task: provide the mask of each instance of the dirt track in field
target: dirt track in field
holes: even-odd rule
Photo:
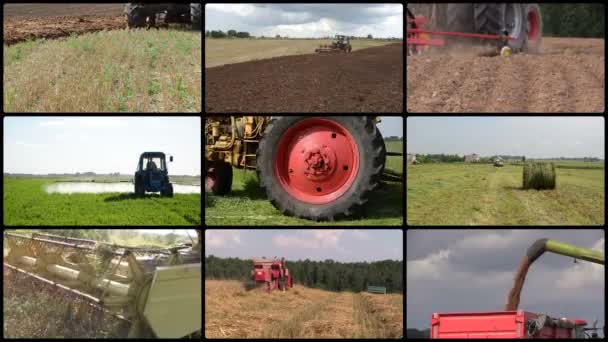
[[[73,33],[77,34],[114,29],[126,29],[126,20],[123,14],[124,4],[6,4],[4,8],[4,16],[3,21],[4,32],[3,39],[5,44],[9,45],[29,39],[52,38],[67,36]]]
[[[407,112],[452,113],[468,113],[501,112],[518,113],[561,112],[572,113],[603,112],[605,104],[605,74],[604,39],[556,38],[543,38],[543,52],[537,55],[519,54],[507,58],[499,57],[482,57],[479,50],[473,49],[452,50],[447,52],[439,52],[407,57]]]
[[[317,54],[290,56],[220,66],[206,69],[205,84],[205,110],[212,113],[243,112],[273,113],[280,112],[403,112],[403,44],[392,44],[384,46],[364,49],[347,54]]]

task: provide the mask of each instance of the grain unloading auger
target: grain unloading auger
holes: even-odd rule
[[[539,239],[530,246],[527,251],[527,256],[530,264],[532,263],[545,252],[550,252],[583,260],[599,264],[604,265],[604,254],[601,252],[558,241],[547,239]]]
[[[46,290],[62,292],[57,297],[67,298],[89,309],[101,311],[131,323],[129,337],[156,337],[160,338],[199,337],[201,329],[201,258],[202,230],[197,230],[198,242],[166,249],[118,246],[87,240],[35,233],[34,238],[5,232],[4,237],[10,250],[4,261],[4,269],[22,279],[27,279],[40,283]]]

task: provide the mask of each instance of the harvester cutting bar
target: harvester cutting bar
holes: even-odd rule
[[[92,285],[102,290],[103,290],[107,287],[108,292],[114,295],[121,296],[127,296],[130,288],[130,286],[125,284],[120,283],[106,279],[95,279],[92,283]],[[75,270],[62,266],[54,264],[46,265],[46,270],[50,273],[67,280],[80,280],[80,271]],[[35,267],[37,262],[36,258],[25,256],[21,256],[16,259],[19,263],[33,267]]]
[[[57,241],[39,238],[30,237],[17,234],[9,233],[5,233],[5,236],[22,240],[37,241],[50,244],[66,247],[78,249],[89,250],[94,250],[95,248],[91,246],[74,243],[64,242]],[[120,253],[115,253],[116,255],[120,255]]]
[[[59,242],[73,243],[81,245],[88,245],[95,246],[98,242],[93,240],[75,238],[69,237],[65,237],[51,234],[34,232],[32,235],[33,238],[40,238],[48,240],[61,241]]]
[[[89,306],[98,310],[103,311],[113,316],[122,320],[128,321],[124,316],[106,309],[106,308],[102,306],[102,302],[98,298],[52,281],[7,263],[3,263],[5,270],[16,273],[27,279],[32,279],[36,281],[40,284],[60,290],[77,298],[86,302]]]

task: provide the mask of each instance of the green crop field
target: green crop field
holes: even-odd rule
[[[604,202],[604,163],[560,161],[556,163],[556,190],[522,190],[522,165],[508,165],[500,168],[487,164],[468,164],[460,163],[407,165],[407,225],[603,225],[605,221]]]
[[[387,182],[373,192],[366,207],[366,213],[358,219],[347,219],[330,222],[318,222],[285,216],[270,203],[260,189],[255,170],[246,170],[233,169],[234,175],[232,192],[226,196],[214,196],[208,193],[205,194],[205,225],[212,225],[355,225],[359,226],[374,225],[403,225],[403,183]],[[399,172],[403,172],[403,157],[387,157],[386,168]],[[386,143],[387,151],[398,152],[403,152],[403,142],[391,141]]]
[[[68,37],[60,40],[38,40],[24,42],[4,47],[4,111],[9,112],[168,112],[200,112],[202,107],[202,56],[201,33],[196,31],[158,30],[143,30],[113,30]]]
[[[87,193],[69,194],[47,193],[44,189],[46,185],[52,183],[53,179],[43,178],[20,178],[4,177],[4,225],[15,225],[201,225],[200,201],[202,197],[198,194],[175,194],[173,198],[162,197],[150,194],[142,198],[137,198],[132,194],[106,193],[92,194]]]

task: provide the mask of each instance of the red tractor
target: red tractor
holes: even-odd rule
[[[285,259],[267,259],[263,257],[261,258],[252,258],[254,268],[251,272],[252,279],[256,284],[266,283],[267,291],[269,292],[277,288],[283,291],[286,289],[293,287],[293,280],[291,275],[285,265]]]

